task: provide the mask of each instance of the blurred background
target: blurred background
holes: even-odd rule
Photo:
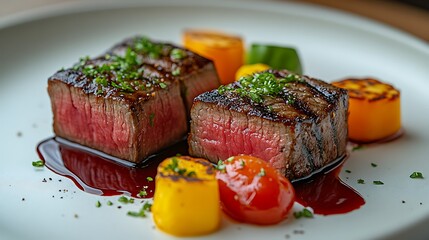
[[[426,41],[429,41],[429,0],[345,0],[341,1],[337,0],[275,0],[278,1],[288,1],[320,5],[325,7],[337,9],[354,14],[364,16],[395,27],[414,35]],[[41,9],[48,7],[54,10],[55,5],[62,4],[76,5],[80,2],[95,2],[103,3],[105,0],[0,0],[0,27],[9,25],[7,23],[15,23],[17,19],[23,20],[28,19],[26,15],[29,11]],[[115,0],[106,0],[113,1]]]

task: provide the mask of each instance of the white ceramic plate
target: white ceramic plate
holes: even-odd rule
[[[172,237],[157,231],[151,219],[133,218],[125,215],[128,210],[138,210],[140,205],[126,205],[121,209],[106,206],[107,199],[117,203],[117,197],[103,197],[82,192],[69,179],[56,175],[47,169],[37,170],[30,165],[32,161],[38,160],[35,149],[38,142],[53,135],[51,127],[52,117],[46,89],[47,78],[62,66],[70,66],[82,56],[99,54],[110,46],[126,37],[138,34],[144,34],[156,39],[180,42],[180,32],[185,28],[214,28],[242,35],[248,44],[255,41],[295,46],[299,51],[306,74],[329,81],[351,76],[358,77],[373,76],[395,85],[402,91],[402,112],[405,135],[396,141],[354,152],[344,166],[352,171],[346,182],[362,194],[367,203],[360,209],[347,214],[296,220],[292,218],[278,225],[269,227],[259,227],[243,224],[235,224],[225,219],[220,231],[205,238],[210,239],[338,239],[410,238],[415,237],[425,238],[429,232],[424,226],[429,224],[429,188],[427,179],[420,180],[410,179],[409,175],[415,171],[420,171],[429,178],[428,156],[429,152],[429,94],[429,47],[424,43],[401,32],[370,21],[330,10],[309,6],[285,3],[227,2],[219,3],[179,1],[164,2],[153,3],[133,2],[110,4],[74,5],[70,8],[58,7],[54,12],[44,11],[48,15],[34,14],[35,20],[0,28],[0,164],[0,239],[168,239]],[[378,186],[371,184],[373,180],[382,180],[386,185]],[[367,184],[356,184],[359,178],[365,179]],[[95,204],[98,200],[104,205],[96,209]],[[377,163],[378,167],[370,167],[372,162]],[[342,172],[341,176],[344,180],[347,173]],[[41,182],[45,178],[53,181]]]

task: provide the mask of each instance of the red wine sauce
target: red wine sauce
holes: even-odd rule
[[[315,214],[327,215],[347,213],[361,207],[365,202],[358,192],[343,182],[338,175],[342,166],[337,166],[336,168],[324,173],[314,176],[311,180],[298,182],[294,184],[296,196],[296,201],[306,207],[311,207]]]
[[[188,155],[187,151],[188,147],[186,141],[182,141],[146,159],[142,164],[136,165],[120,159],[115,158],[100,152],[68,141],[60,138],[50,138],[40,143],[37,147],[38,154],[48,168],[56,173],[69,178],[82,190],[93,194],[109,196],[127,193],[134,197],[152,198],[154,193],[155,189],[154,182],[158,164],[164,159],[179,154],[184,155]],[[298,202],[307,207],[311,207],[316,214],[328,215],[346,213],[357,209],[365,203],[364,199],[354,190],[339,179],[338,174],[340,168],[339,165],[344,161],[344,157],[326,168],[303,180],[293,182]],[[143,190],[148,194],[144,196],[138,194]]]

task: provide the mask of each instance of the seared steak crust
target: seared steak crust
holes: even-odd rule
[[[277,96],[265,96],[262,102],[255,102],[232,91],[226,91],[221,94],[218,89],[204,93],[195,98],[191,113],[191,127],[188,139],[190,154],[197,157],[204,157],[214,162],[239,154],[250,154],[261,158],[269,162],[283,174],[290,179],[303,177],[335,160],[345,154],[347,139],[347,121],[348,99],[347,92],[322,81],[305,76],[301,76],[301,81],[289,82]],[[286,71],[274,71],[269,71],[278,78],[287,77],[290,73]],[[229,86],[233,88],[241,83],[236,82]]]
[[[139,162],[154,153],[176,142],[187,134],[190,103],[194,97],[201,93],[217,87],[219,83],[215,70],[211,61],[184,49],[165,43],[156,43],[142,37],[135,37],[124,41],[111,49],[105,54],[94,59],[84,58],[72,68],[59,71],[48,79],[48,91],[51,101],[54,118],[53,127],[56,135],[80,144],[88,146],[126,160],[134,162]]]

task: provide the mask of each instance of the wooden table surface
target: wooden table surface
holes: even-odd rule
[[[422,39],[429,42],[429,9],[409,4],[405,4],[406,1],[371,0],[296,0],[293,2],[302,2],[319,5],[340,10],[369,18],[392,26],[402,30]],[[422,6],[429,6],[429,0],[420,0]],[[410,2],[420,2],[418,1],[407,1]]]

